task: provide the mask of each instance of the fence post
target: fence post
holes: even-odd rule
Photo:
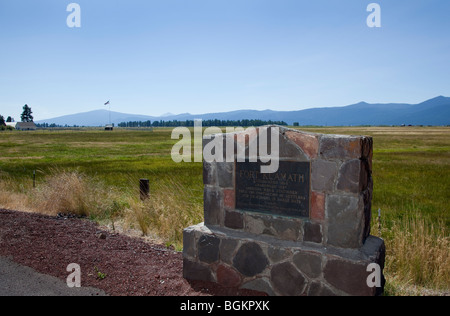
[[[150,192],[149,179],[140,179],[140,199],[143,201],[147,200],[150,196]]]

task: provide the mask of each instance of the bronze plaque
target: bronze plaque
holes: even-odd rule
[[[261,173],[261,163],[258,162],[254,163],[248,162],[236,163],[236,208],[241,210],[263,212],[278,215],[296,217],[309,217],[310,203],[310,162],[280,161],[279,169],[276,173],[270,174]]]

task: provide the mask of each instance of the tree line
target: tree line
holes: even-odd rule
[[[83,127],[85,126],[73,125],[67,125],[69,124],[61,125],[53,123],[49,124],[50,123],[36,123],[36,126],[39,128],[76,128]]]
[[[201,124],[205,127],[217,126],[218,127],[233,127],[237,126],[244,127],[258,126],[271,125],[278,125],[287,126],[287,123],[283,121],[261,120],[256,119],[232,120],[224,120],[212,119],[210,120],[203,120]],[[119,123],[118,126],[123,128],[126,127],[194,127],[194,120],[187,120],[183,121],[173,120],[167,121],[161,120],[152,122],[150,120],[146,121],[132,121]]]
[[[25,104],[23,108],[23,111],[21,115],[21,121],[24,122],[33,122],[34,119],[32,115],[32,111],[30,107],[26,104]],[[5,120],[4,116],[0,114],[0,130],[5,130],[6,128],[6,123],[10,123],[15,122],[14,118],[13,118],[10,116],[8,116],[6,120]]]

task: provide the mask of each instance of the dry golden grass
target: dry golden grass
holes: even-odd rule
[[[391,228],[383,230],[382,234],[385,238],[387,252],[386,267],[385,272],[389,283],[388,293],[392,295],[439,295],[445,293],[450,293],[450,238],[446,227],[442,222],[434,223],[430,220],[423,217],[419,212],[416,212],[404,217],[402,220],[394,221]]]
[[[11,179],[7,178],[3,174],[0,183],[0,207],[6,209],[19,210],[32,213],[33,209],[28,207],[32,204],[29,197],[25,192],[25,189],[22,187],[17,188],[15,184]]]
[[[36,203],[36,208],[41,212],[50,215],[55,215],[59,213],[69,213],[82,216],[89,216],[93,209],[93,206],[96,201],[95,195],[96,195],[95,189],[85,177],[76,171],[74,172],[69,172],[55,173],[47,178],[44,185],[33,191],[33,196]]]
[[[151,234],[157,237],[168,245],[172,245],[177,249],[182,250],[182,232],[184,228],[203,221],[203,209],[201,203],[195,202],[195,193],[173,181],[158,184],[147,201],[140,201],[138,192],[129,192],[119,191],[115,188],[107,186],[100,181],[89,177],[77,171],[68,171],[55,169],[35,188],[18,188],[13,185],[14,181],[4,178],[0,179],[0,208],[20,210],[50,215],[61,213],[90,217],[96,220],[109,223],[114,230],[116,221],[126,228],[139,228],[144,236]]]
[[[157,234],[165,240],[166,244],[172,244],[178,249],[182,250],[182,235],[183,229],[203,221],[203,209],[202,204],[193,202],[194,194],[187,188],[173,181],[159,185],[152,194],[150,198],[135,209],[136,218],[142,231],[145,233],[151,231]]]
[[[77,171],[69,171],[54,169],[49,175],[34,188],[30,186],[17,185],[12,179],[2,177],[0,181],[0,207],[5,208],[39,213],[49,215],[56,215],[59,213],[68,213],[80,216],[94,217],[101,217],[113,215],[117,206],[117,200],[122,198],[122,193],[115,190],[104,185],[101,181],[90,178],[83,174]]]

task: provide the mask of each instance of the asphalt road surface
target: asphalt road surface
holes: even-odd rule
[[[69,288],[65,282],[57,278],[39,273],[28,267],[22,266],[15,263],[9,259],[4,257],[0,257],[0,296],[106,296],[106,293],[101,290],[93,288]]]

